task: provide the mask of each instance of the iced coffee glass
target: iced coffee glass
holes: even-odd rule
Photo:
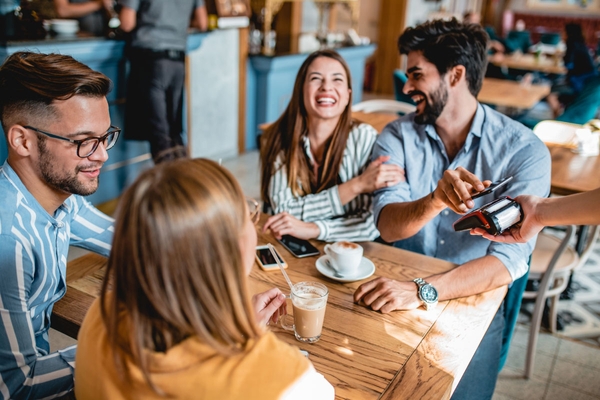
[[[287,315],[281,320],[281,326],[287,330],[294,331],[297,340],[306,343],[314,343],[320,340],[328,297],[328,290],[325,285],[315,282],[301,282],[295,284],[293,292],[290,295],[293,307],[293,316]],[[288,322],[293,318],[293,325]]]

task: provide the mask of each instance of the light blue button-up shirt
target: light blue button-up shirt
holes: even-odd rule
[[[113,220],[96,209],[80,196],[72,195],[58,208],[54,215],[49,215],[22,183],[7,161],[0,169],[0,395],[0,399],[17,398],[51,398],[65,394],[73,388],[73,375],[75,363],[75,346],[50,354],[48,333],[53,305],[66,293],[66,277],[67,257],[69,245],[82,247],[108,257],[113,234]]]
[[[495,182],[505,177],[514,176],[512,181],[492,194],[474,200],[476,209],[502,196],[515,197],[524,193],[544,197],[549,194],[551,171],[551,159],[547,147],[526,127],[484,105],[479,104],[469,133],[463,147],[450,162],[446,150],[433,125],[419,125],[414,122],[414,113],[405,116],[387,125],[375,144],[372,159],[385,155],[391,155],[390,162],[405,169],[406,181],[395,186],[375,191],[374,209],[375,219],[377,222],[381,211],[387,204],[419,200],[434,191],[445,170],[463,167],[481,179]],[[527,261],[534,248],[536,237],[524,244],[504,244],[492,242],[479,236],[473,236],[467,231],[455,232],[452,225],[460,216],[448,208],[428,222],[415,236],[394,243],[397,247],[460,264],[488,255],[496,256],[506,267],[514,280],[524,275],[528,268]]]

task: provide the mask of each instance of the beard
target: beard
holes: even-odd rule
[[[434,124],[443,111],[448,101],[448,90],[442,79],[437,89],[433,92],[432,92],[430,97],[419,91],[414,91],[409,95],[418,94],[424,97],[425,105],[423,112],[415,116],[414,121],[419,124]]]
[[[40,156],[39,161],[39,166],[41,175],[46,184],[53,188],[69,194],[75,194],[83,196],[87,196],[95,193],[99,185],[99,176],[86,185],[78,180],[78,173],[82,170],[90,169],[93,166],[87,165],[81,166],[77,166],[72,174],[66,171],[59,171],[54,168],[56,161],[46,148],[45,140],[38,140],[38,148]]]

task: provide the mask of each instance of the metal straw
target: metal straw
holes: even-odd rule
[[[289,286],[292,293],[294,292],[294,288],[292,283],[276,253],[274,248],[272,244],[268,243],[267,246],[277,263],[281,271]]]

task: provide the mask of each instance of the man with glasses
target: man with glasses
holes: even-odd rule
[[[0,169],[0,317],[0,398],[50,398],[64,395],[73,389],[73,375],[75,364],[75,346],[50,354],[48,335],[53,305],[66,293],[66,267],[69,245],[75,245],[108,257],[111,246],[113,220],[96,209],[81,197],[95,192],[98,187],[100,169],[108,157],[107,151],[116,143],[121,130],[111,125],[106,96],[112,86],[108,78],[68,56],[19,52],[10,56],[0,68],[0,117],[8,147],[8,159]]]

